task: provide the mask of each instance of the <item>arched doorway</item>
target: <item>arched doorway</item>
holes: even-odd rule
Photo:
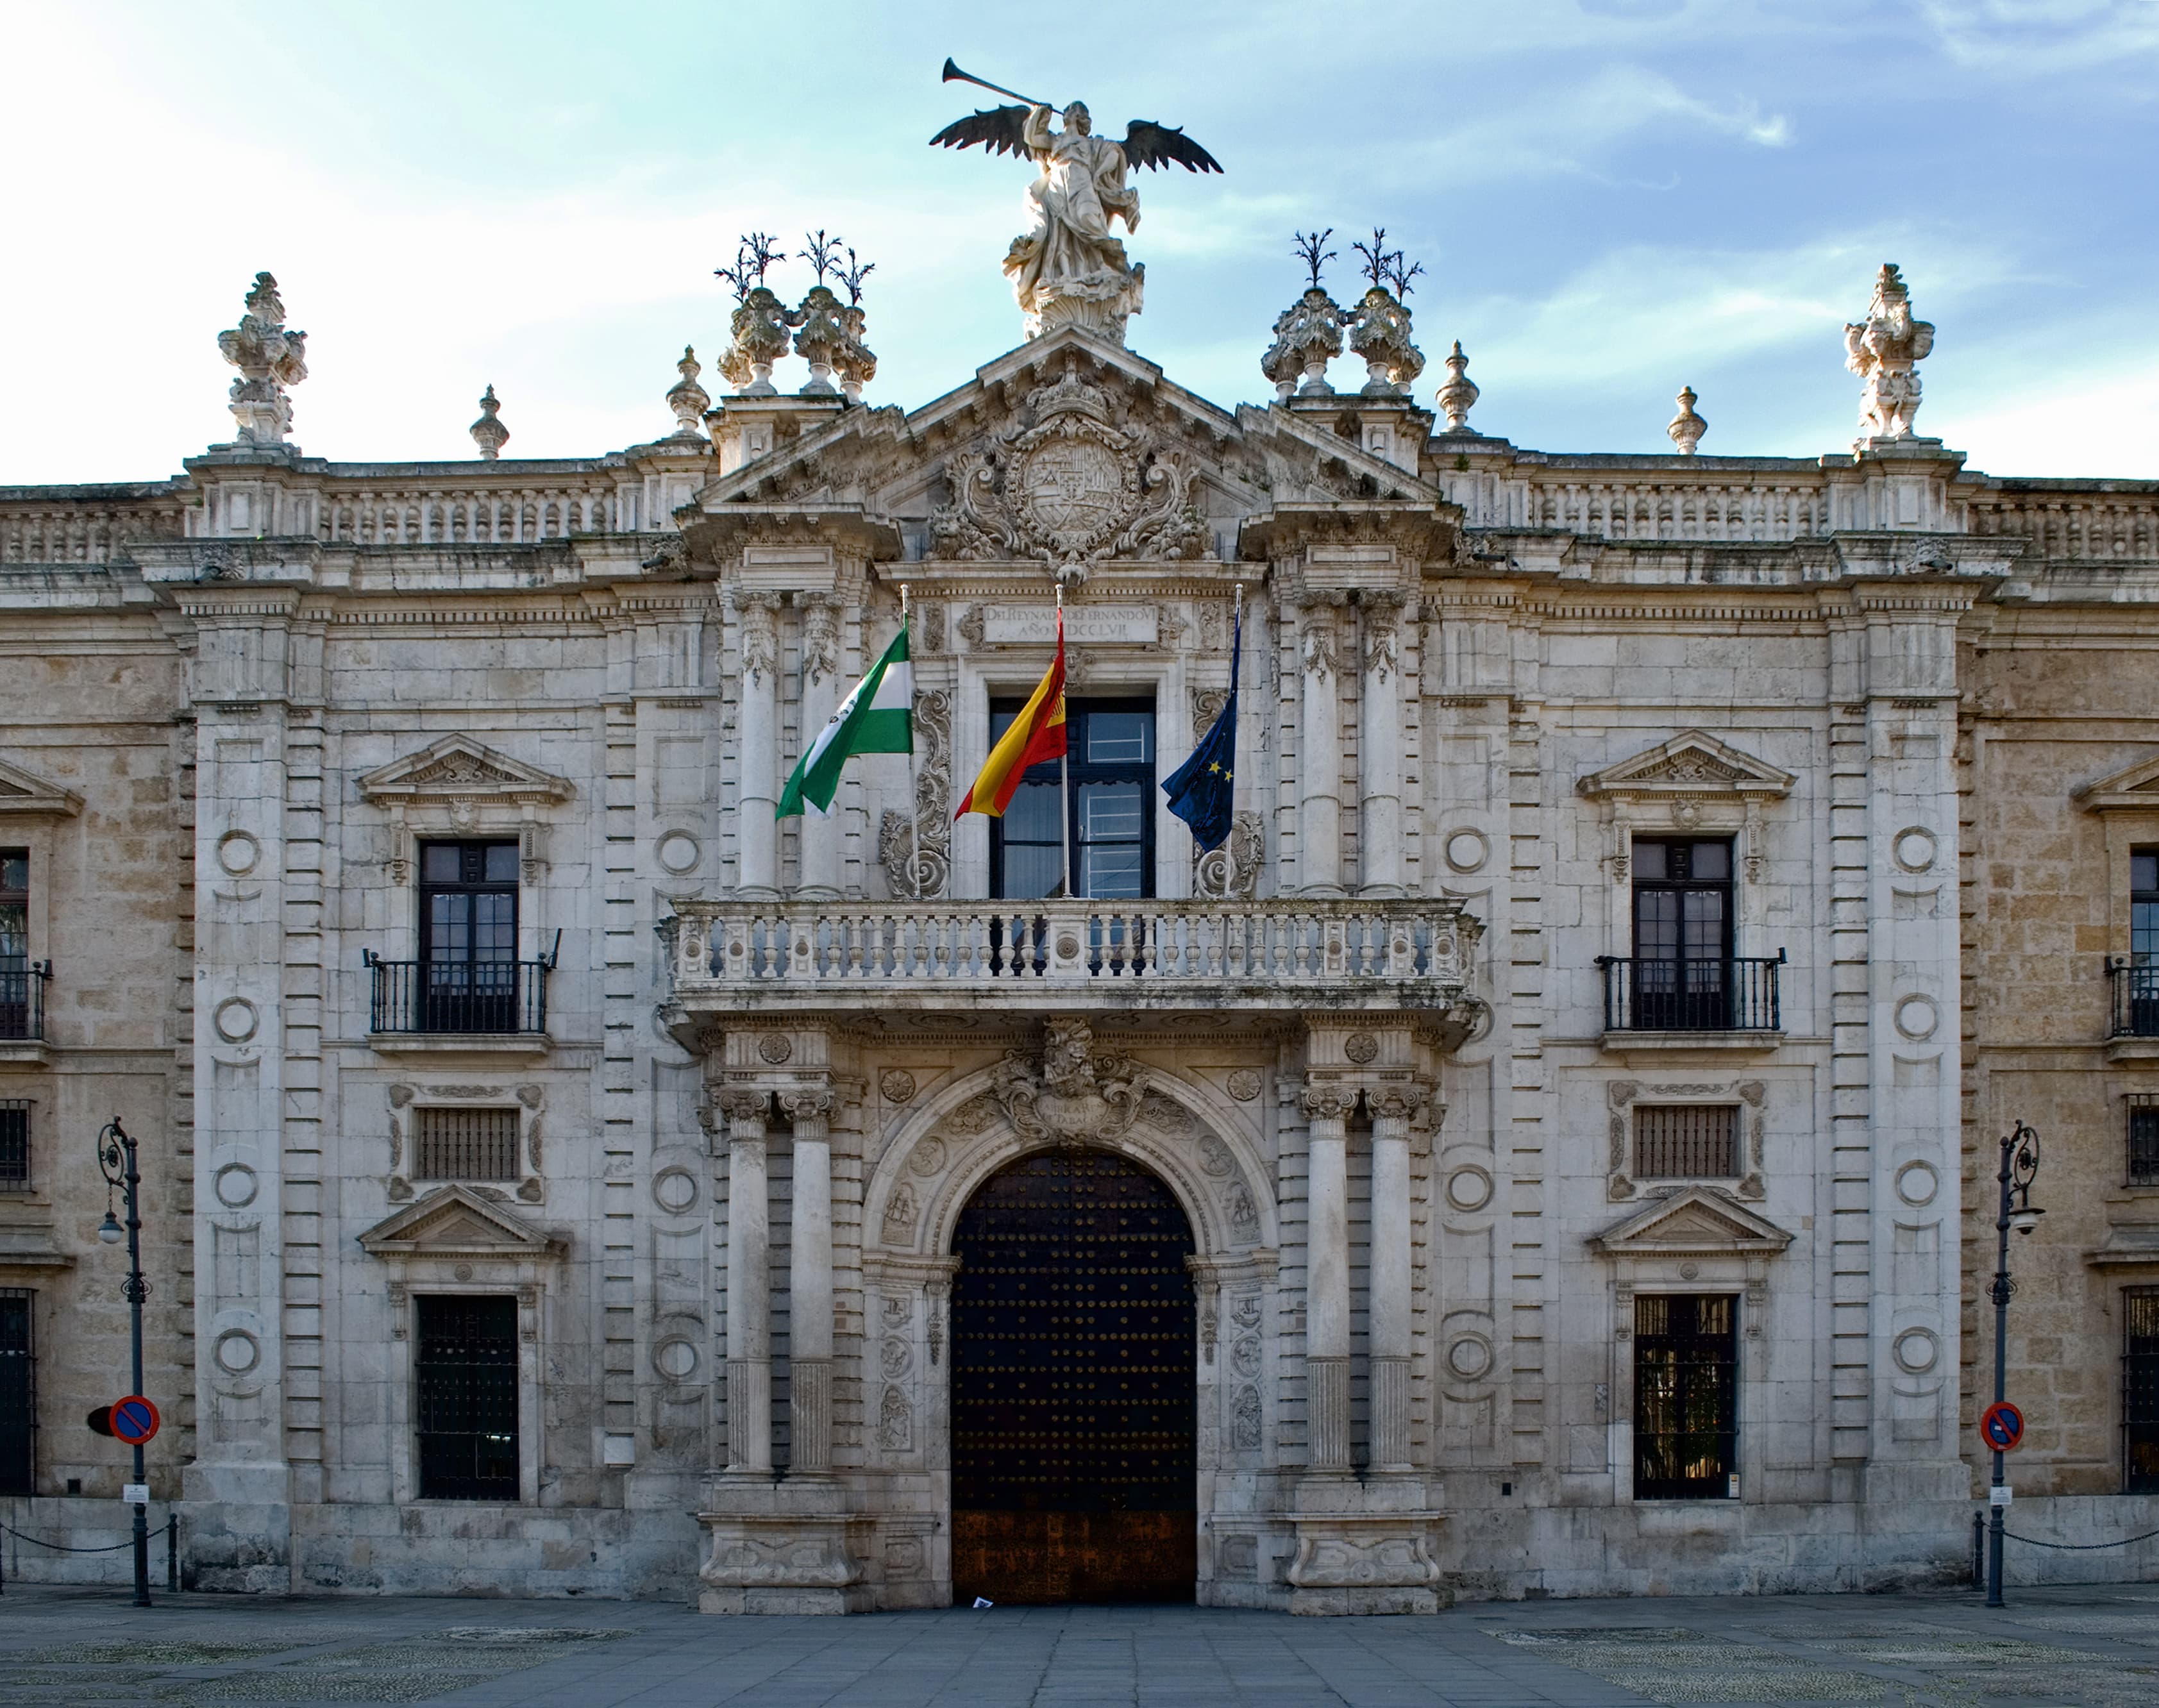
[[[955,1600],[1028,1603],[1192,1600],[1196,1572],[1195,1298],[1185,1260],[1195,1250],[1189,1221],[1163,1182],[1137,1165],[1108,1152],[1072,1146],[1031,1154],[990,1177],[967,1203],[955,1229],[951,1327],[952,1555]]]

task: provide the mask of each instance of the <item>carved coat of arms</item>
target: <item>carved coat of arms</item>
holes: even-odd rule
[[[1022,1050],[1010,1051],[997,1069],[995,1094],[1017,1131],[1029,1139],[1112,1139],[1131,1127],[1145,1094],[1141,1069],[1122,1052],[1095,1051],[1090,1027],[1078,1020],[1054,1020],[1047,1023],[1043,1049],[1038,1058]]]
[[[1107,394],[1080,377],[1077,356],[1069,356],[1061,377],[1031,391],[1014,425],[949,465],[951,500],[933,514],[932,528],[940,555],[969,559],[1034,558],[1057,566],[1073,566],[1112,556],[1176,559],[1194,556],[1205,544],[1204,520],[1193,500],[1193,480],[1179,453],[1159,444],[1146,429],[1119,425]]]

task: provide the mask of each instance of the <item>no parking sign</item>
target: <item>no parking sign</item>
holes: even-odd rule
[[[1987,1447],[1994,1452],[2011,1452],[2020,1445],[2024,1435],[2025,1423],[2020,1408],[2004,1400],[1991,1405],[1980,1420],[1980,1431]]]

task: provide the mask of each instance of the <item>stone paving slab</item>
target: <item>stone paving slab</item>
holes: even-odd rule
[[[665,1603],[402,1598],[254,1600],[182,1594],[137,1611],[122,1592],[11,1584],[0,1603],[0,1704],[112,1705],[422,1703],[482,1708],[696,1708],[721,1704],[1062,1708],[1352,1705],[1355,1708],[1720,1708],[1763,1704],[1840,1708],[2151,1708],[2159,1704],[2159,1585],[2019,1590],[2007,1609],[1989,1612],[1976,1595],[1645,1599],[1472,1604],[1435,1617],[1325,1620],[1193,1607],[957,1609],[846,1618],[711,1619]]]

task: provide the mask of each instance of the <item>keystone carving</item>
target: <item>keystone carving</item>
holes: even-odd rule
[[[1090,1027],[1083,1021],[1058,1019],[1047,1022],[1039,1060],[1022,1050],[1009,1051],[997,1069],[994,1093],[1017,1131],[1031,1139],[1115,1139],[1131,1127],[1141,1107],[1144,1087],[1140,1068],[1121,1052],[1096,1052]]]

